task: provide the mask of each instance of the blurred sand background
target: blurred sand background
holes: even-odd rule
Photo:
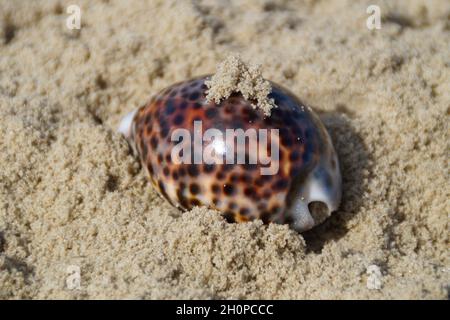
[[[448,223],[450,189],[448,172],[450,87],[450,2],[444,0],[380,1],[265,1],[26,1],[0,0],[0,298],[149,298],[278,298],[446,299],[449,285]],[[229,224],[215,212],[198,208],[182,215],[155,194],[124,140],[115,130],[121,117],[146,101],[151,94],[175,82],[214,71],[216,66],[228,53],[237,53],[252,63],[262,63],[264,76],[288,88],[319,112],[332,137],[340,158],[344,184],[342,208],[321,226],[300,236],[283,225],[264,226],[260,221],[244,224]],[[366,8],[372,3],[381,7],[382,23],[381,30],[368,30]],[[69,30],[66,26],[68,4],[78,4],[81,9],[81,30]],[[71,280],[79,267],[81,284],[74,289]]]

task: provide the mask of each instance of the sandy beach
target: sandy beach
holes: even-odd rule
[[[450,2],[444,0],[364,1],[243,1],[74,0],[22,1],[0,0],[0,299],[447,299],[450,281],[449,236],[450,191],[448,157],[450,134]],[[218,212],[199,207],[183,214],[158,196],[124,138],[116,130],[122,117],[147,101],[156,92],[176,82],[213,72],[228,54],[238,54],[251,63],[260,64],[263,77],[288,88],[319,114],[330,134],[339,157],[343,182],[343,197],[340,209],[321,225],[300,235],[286,225],[264,224],[259,220],[246,223],[228,223]],[[366,7],[374,4],[381,9],[381,29],[368,29]],[[67,28],[68,6],[75,3],[80,9],[80,29]]]

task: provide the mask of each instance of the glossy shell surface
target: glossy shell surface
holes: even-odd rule
[[[187,210],[196,206],[205,206],[219,210],[228,221],[243,222],[259,218],[264,222],[287,223],[300,232],[311,228],[322,221],[338,208],[341,196],[341,179],[338,160],[330,138],[325,128],[315,113],[287,90],[273,83],[270,96],[278,107],[273,108],[270,117],[265,115],[239,94],[235,94],[217,104],[206,100],[207,88],[205,84],[206,77],[201,77],[173,85],[154,95],[148,103],[129,115],[121,125],[121,131],[125,134],[138,155],[143,166],[147,171],[151,182],[162,196],[173,205],[183,210]],[[268,134],[267,150],[269,155],[273,142],[278,145],[279,155],[276,163],[270,163],[279,170],[273,175],[262,174],[261,167],[269,167],[261,163],[251,164],[249,160],[248,148],[245,163],[194,163],[195,130],[199,128],[194,126],[194,121],[201,121],[202,134],[211,127],[223,133],[222,147],[228,142],[225,138],[227,129],[241,129],[245,131],[249,129],[276,129],[279,135]],[[172,139],[175,129],[184,129],[191,133],[191,163],[174,163],[172,154],[173,148],[181,141]],[[311,212],[312,203],[323,203],[327,209],[322,212]],[[238,146],[230,149],[226,147],[221,150],[225,160],[227,152],[237,153]],[[202,141],[202,150],[214,141]],[[247,148],[252,137],[244,141]]]

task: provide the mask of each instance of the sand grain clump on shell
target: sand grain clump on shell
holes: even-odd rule
[[[227,99],[233,93],[241,93],[244,98],[251,101],[256,101],[251,105],[255,108],[259,108],[266,116],[270,116],[272,107],[276,107],[273,100],[267,96],[271,93],[271,84],[262,77],[261,65],[246,64],[238,55],[230,55],[222,62],[217,67],[216,73],[210,79],[204,82],[208,88],[206,97],[207,101],[213,101],[218,105],[222,99]]]

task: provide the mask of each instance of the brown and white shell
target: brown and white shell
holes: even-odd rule
[[[135,150],[153,185],[163,197],[173,205],[185,211],[196,206],[205,206],[219,210],[228,221],[243,222],[259,218],[264,222],[288,223],[299,232],[307,230],[320,223],[339,207],[341,196],[341,178],[338,159],[330,138],[325,128],[313,111],[302,103],[291,93],[278,85],[272,83],[272,91],[269,97],[274,100],[276,106],[268,117],[262,111],[254,108],[251,103],[237,93],[217,104],[206,100],[206,77],[200,77],[173,85],[154,95],[148,103],[126,116],[122,122],[119,129],[126,137]],[[177,163],[172,156],[173,148],[180,142],[173,139],[175,129],[184,129],[195,135],[194,121],[201,121],[203,131],[213,128],[225,134],[227,129],[241,129],[245,131],[249,129],[278,129],[278,138],[276,142],[271,135],[268,145],[278,143],[279,155],[277,160],[278,172],[272,175],[262,174],[263,163],[239,163]],[[237,152],[237,148],[225,148],[221,151],[226,158],[228,152]],[[212,141],[202,141],[202,148],[207,147]],[[251,141],[250,137],[245,143],[247,148]],[[226,146],[227,142],[225,138],[221,143]],[[192,149],[192,159],[196,151]],[[325,210],[317,210],[321,205]],[[196,144],[193,137],[191,143]],[[250,155],[246,154],[248,160]]]

